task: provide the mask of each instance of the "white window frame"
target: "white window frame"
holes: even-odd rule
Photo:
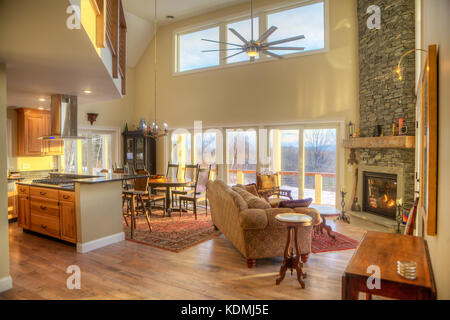
[[[219,66],[207,67],[179,72],[179,61],[180,57],[179,52],[180,47],[179,42],[181,35],[192,33],[216,27],[220,27],[220,41],[227,41],[227,25],[244,20],[250,19],[250,15],[247,10],[245,13],[237,14],[219,19],[213,20],[197,25],[174,30],[172,36],[173,45],[172,56],[173,65],[172,72],[172,76],[181,76],[195,73],[211,71],[257,63],[274,62],[278,60],[262,53],[256,61],[246,61],[229,63],[225,60],[227,53],[226,51],[219,51]],[[267,25],[268,15],[275,13],[293,9],[322,2],[324,3],[324,49],[319,49],[283,55],[283,59],[288,59],[311,55],[326,53],[330,51],[330,27],[329,0],[305,0],[303,1],[290,2],[274,7],[273,5],[260,8],[256,10],[254,16],[259,18],[259,32],[257,29],[255,36],[258,36],[267,30]],[[226,49],[226,44],[220,44],[218,49]]]

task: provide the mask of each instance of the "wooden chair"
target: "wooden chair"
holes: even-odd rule
[[[177,199],[177,195],[178,197],[182,195],[187,195],[190,190],[193,190],[194,184],[195,184],[198,173],[199,167],[201,167],[197,164],[198,165],[186,165],[184,171],[184,179],[185,181],[190,183],[189,185],[178,190],[177,189],[173,190],[172,191],[172,204],[176,205],[175,204],[175,200],[179,200]]]
[[[207,214],[208,203],[206,195],[206,185],[208,181],[210,176],[211,166],[206,167],[208,168],[200,168],[197,170],[197,174],[194,185],[193,190],[189,191],[186,195],[179,195],[179,202],[180,218],[183,210],[182,205],[184,202],[185,209],[188,210],[188,203],[191,202],[193,203],[193,212],[197,221],[197,202],[205,199],[206,205],[206,216]]]
[[[179,164],[172,164],[169,162],[168,161],[167,169],[166,178],[177,178],[178,176],[179,168]],[[156,187],[158,188],[153,188],[152,191],[156,193],[165,194],[166,192],[166,188]]]
[[[139,204],[145,215],[150,232],[152,230],[150,222],[149,214],[146,207],[147,207],[145,202],[149,203],[148,202],[149,195],[148,188],[148,178],[138,178],[135,182],[133,190],[124,190],[122,194],[123,194],[123,198],[127,203],[127,215],[129,215],[130,210],[133,210],[133,205],[137,216]],[[135,173],[138,174],[143,174],[147,175],[150,174],[146,171],[142,170]],[[125,221],[127,225],[128,223],[125,214],[124,216]],[[136,221],[134,221],[134,226],[136,226]]]
[[[260,196],[266,198],[267,200],[271,197],[276,196],[274,197],[279,198],[284,197],[290,199],[288,200],[293,200],[291,193],[293,191],[285,189],[281,189],[278,182],[279,180],[278,173],[272,174],[265,174],[257,173],[256,180],[257,190]]]
[[[410,235],[412,236],[414,232],[416,219],[417,215],[419,199],[419,197],[417,197],[415,201],[413,206],[410,211],[407,222],[404,232],[405,235]]]

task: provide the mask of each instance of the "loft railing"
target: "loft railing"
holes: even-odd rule
[[[126,94],[126,40],[127,26],[123,7],[122,0],[90,0],[91,5],[96,15],[96,46],[99,48],[103,48],[108,47],[111,53],[112,59],[112,74],[113,78],[118,78],[120,75],[122,86],[121,88],[122,94]]]
[[[327,173],[309,172],[305,172],[304,175],[308,177],[315,177],[315,204],[322,204],[323,179],[324,177],[331,178],[336,178],[336,173]],[[256,170],[246,170],[232,169],[228,169],[228,173],[235,173],[237,177],[237,184],[244,184],[244,175],[249,174],[256,175]],[[301,172],[295,171],[281,171],[277,173],[280,175],[280,179],[283,176],[299,176]]]

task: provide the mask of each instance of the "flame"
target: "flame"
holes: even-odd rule
[[[391,208],[395,205],[395,201],[394,200],[390,200],[387,205],[390,209]]]

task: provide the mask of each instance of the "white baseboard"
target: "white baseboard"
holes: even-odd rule
[[[114,243],[120,242],[125,240],[125,235],[124,231],[119,233],[115,234],[105,237],[88,242],[84,243],[77,243],[77,252],[82,253],[86,253],[96,249],[104,247],[110,245]]]
[[[0,278],[0,292],[3,292],[11,289],[12,287],[12,280],[11,276],[6,276],[8,277]]]

